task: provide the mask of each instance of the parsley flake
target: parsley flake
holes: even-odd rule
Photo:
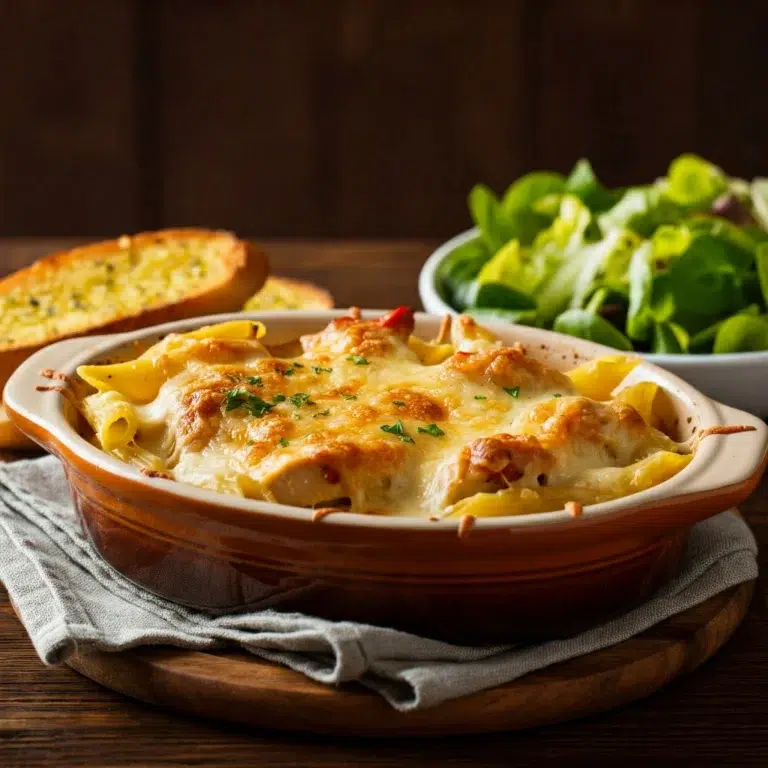
[[[329,415],[330,411],[330,409],[325,409],[324,411],[318,412],[313,415],[313,418],[324,417]]]
[[[352,395],[344,393],[341,393],[341,396],[346,400],[357,400],[357,395],[352,394]]]
[[[235,389],[227,393],[225,400],[225,411],[228,412],[240,408],[247,410],[252,416],[261,417],[267,414],[274,406],[274,405],[265,401],[260,397],[242,389]]]
[[[263,387],[262,377],[260,376],[247,377],[246,382],[249,384],[256,387]]]
[[[518,386],[516,387],[504,388],[504,391],[512,397],[514,398],[518,398],[520,393],[520,387]]]
[[[284,394],[279,393],[275,395],[274,394],[273,401],[275,404],[284,402],[287,398]]]
[[[317,375],[324,373],[332,373],[333,368],[329,367],[313,366],[312,367],[313,372]]]
[[[303,368],[304,366],[302,363],[295,361],[290,364],[295,368]]]
[[[289,446],[290,442],[285,438],[281,437],[279,441],[280,446],[284,448]]]
[[[369,361],[366,358],[359,355],[351,355],[346,358],[348,361],[352,361],[356,365],[369,365]]]
[[[279,371],[280,374],[287,377],[291,376],[295,373],[295,369],[291,366],[289,366],[289,367],[283,370]]]
[[[474,398],[476,400],[486,400],[487,398],[487,396],[483,395],[475,395]]]
[[[292,404],[298,408],[304,405],[315,405],[315,402],[311,400],[311,395],[308,393],[297,393],[288,398]]]
[[[392,404],[396,406],[401,407],[405,406],[407,404],[403,401],[399,400],[391,400]]]
[[[442,437],[446,433],[438,427],[435,423],[431,423],[425,427],[418,427],[418,432],[428,434],[434,437]]]
[[[410,443],[414,443],[414,439],[405,432],[405,428],[401,420],[397,420],[394,425],[381,425],[381,430],[397,437],[403,442]]]
[[[554,393],[553,397],[555,398],[559,398],[563,396],[562,395],[561,393]]]

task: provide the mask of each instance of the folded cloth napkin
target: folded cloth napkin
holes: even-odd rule
[[[526,673],[621,642],[674,614],[689,608],[729,587],[757,577],[756,543],[745,522],[729,511],[696,526],[689,539],[681,573],[643,605],[596,628],[571,637],[533,645],[481,647],[461,647],[389,629],[348,622],[333,622],[305,615],[268,610],[221,615],[192,610],[150,594],[118,574],[99,557],[84,534],[74,510],[61,464],[51,456],[0,466],[0,576],[41,659],[48,664],[62,663],[76,648],[115,651],[143,645],[166,644],[198,650],[238,646],[258,656],[285,665],[323,683],[334,684],[356,680],[380,694],[400,712],[421,709],[514,680]]]

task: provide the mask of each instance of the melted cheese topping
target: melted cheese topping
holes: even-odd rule
[[[648,424],[632,406],[617,400],[602,402],[580,396],[569,377],[527,356],[520,345],[504,346],[465,318],[455,326],[451,345],[428,345],[411,339],[412,317],[394,312],[389,322],[339,318],[319,333],[301,338],[303,354],[287,359],[274,358],[257,340],[169,337],[144,355],[168,374],[150,401],[130,406],[135,422],[112,402],[107,413],[103,391],[84,399],[84,410],[102,445],[126,460],[198,487],[296,506],[349,509],[354,512],[402,515],[445,515],[456,511],[459,501],[507,498],[505,514],[556,508],[564,499],[591,500],[622,495],[649,484],[632,482],[649,458],[662,455],[677,472],[688,458],[678,455],[674,442]],[[426,365],[421,360],[436,358],[442,362]],[[99,383],[88,366],[89,380]]]

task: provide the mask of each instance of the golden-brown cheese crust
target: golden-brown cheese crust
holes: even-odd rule
[[[397,347],[407,347],[407,341],[410,331],[406,328],[385,326],[378,320],[367,321],[350,317],[342,317],[334,320],[324,329],[318,333],[300,337],[304,353],[313,356],[324,353],[357,355],[364,358],[373,357],[386,357],[392,355]]]
[[[224,399],[226,390],[222,384],[214,384],[186,393],[182,399],[182,415],[179,421],[177,439],[180,446],[189,450],[196,451],[202,450],[219,430],[221,419],[221,406]]]
[[[518,344],[507,347],[488,348],[475,352],[457,352],[445,362],[446,367],[470,378],[488,380],[500,387],[507,388],[519,387],[527,392],[539,391],[556,388],[563,394],[573,393],[574,389],[570,379],[563,374],[526,355],[524,348]]]
[[[544,446],[551,450],[566,446],[575,447],[586,444],[600,446],[615,458],[640,442],[644,442],[656,432],[646,424],[640,415],[632,406],[618,401],[598,402],[582,397],[554,398],[531,408],[520,425],[524,432],[536,434]]]
[[[512,435],[505,432],[491,437],[476,439],[465,450],[469,452],[468,463],[469,468],[491,475],[501,474],[508,482],[513,482],[523,476],[530,467],[534,468],[537,475],[550,469],[555,460],[552,454],[543,447],[537,438],[526,435]]]
[[[410,388],[392,388],[377,398],[378,402],[390,413],[402,418],[409,418],[426,422],[436,422],[445,420],[447,416],[447,411],[444,405],[436,398],[418,390]]]
[[[547,474],[555,463],[555,457],[543,447],[537,438],[531,436],[502,433],[494,436],[476,439],[462,449],[454,466],[454,470],[446,485],[444,503],[451,504],[480,492],[494,492],[510,486],[524,478],[528,480],[528,485],[547,485]]]
[[[594,476],[593,470],[624,467],[670,446],[672,442],[648,425],[633,407],[618,401],[598,402],[575,394],[569,377],[530,357],[519,344],[504,346],[487,338],[474,324],[458,322],[451,334],[462,334],[467,346],[442,362],[425,365],[407,343],[414,318],[400,307],[381,320],[365,321],[355,314],[335,320],[321,332],[301,338],[304,354],[294,359],[275,359],[255,340],[209,339],[173,344],[184,367],[175,366],[173,377],[142,414],[147,426],[136,445],[143,450],[172,446],[164,455],[165,465],[177,480],[295,506],[347,508],[358,513],[393,513],[438,512],[466,497],[508,489],[530,496],[552,494]],[[159,439],[155,430],[162,424],[174,441]]]

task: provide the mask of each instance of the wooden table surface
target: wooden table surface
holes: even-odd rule
[[[426,741],[416,740],[369,741],[250,730],[163,712],[135,702],[100,687],[67,668],[45,668],[38,659],[0,587],[0,766],[7,768],[45,766],[152,766],[203,765],[329,766],[473,766],[615,764],[629,756],[639,765],[670,757],[681,765],[768,765],[768,610],[765,579],[760,580],[749,615],[730,642],[708,664],[645,700],[593,718],[520,733]],[[339,306],[351,304],[382,308],[404,303],[418,305],[417,272],[434,244],[426,242],[355,242],[333,243],[282,241],[267,244],[274,272],[314,280],[332,290]],[[57,247],[69,247],[73,240],[0,239],[0,269],[8,272]],[[768,567],[768,481],[742,509],[761,545],[760,566]]]

